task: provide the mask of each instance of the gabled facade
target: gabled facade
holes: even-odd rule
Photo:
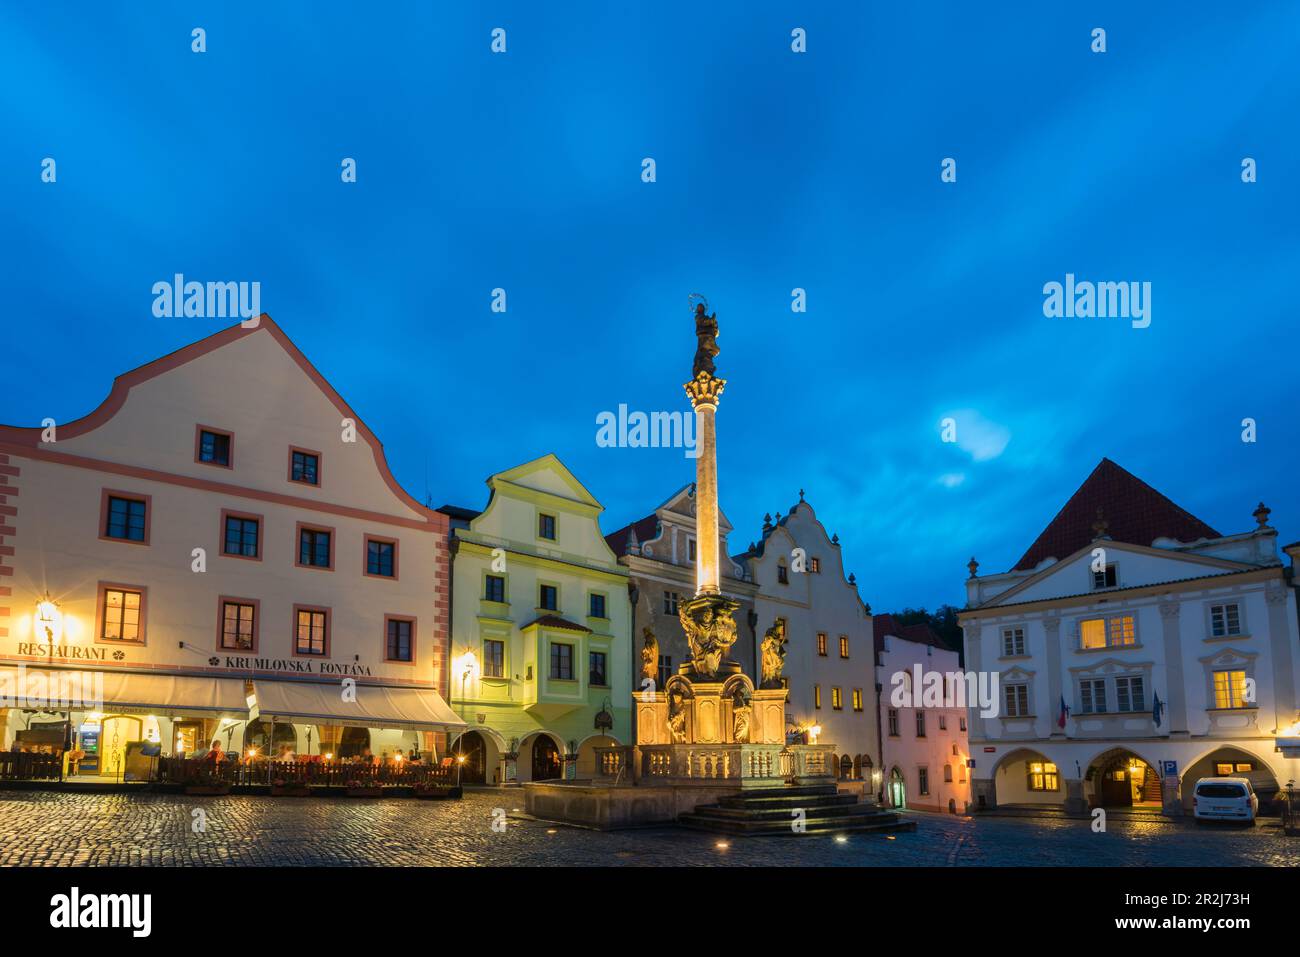
[[[890,615],[873,616],[881,737],[882,802],[887,806],[964,814],[970,798],[967,711],[957,705],[953,684],[960,673],[958,653],[946,648],[928,624],[901,625]],[[943,695],[927,702],[924,689],[931,674],[944,676]]]
[[[1265,801],[1300,768],[1276,751],[1275,741],[1295,725],[1300,644],[1291,579],[1278,556],[1276,534],[1262,505],[1255,510],[1255,529],[1223,536],[1109,460],[1103,460],[1017,565],[1007,573],[980,576],[973,558],[962,619],[968,670],[997,675],[999,689],[993,717],[972,706],[968,713],[974,769],[973,804],[1061,804],[1076,810],[1099,806],[1146,806],[1174,814],[1191,806],[1193,783],[1203,777],[1227,773],[1249,776]],[[1092,520],[1089,533],[1079,531],[1085,516]],[[1111,515],[1124,516],[1112,535]],[[1058,556],[1043,549],[1071,548]]]
[[[443,703],[449,613],[447,519],[412,500],[391,475],[378,439],[267,315],[254,325],[233,327],[117,378],[107,399],[86,417],[50,429],[0,427],[0,462],[3,466],[0,669],[99,675],[106,693],[101,707],[71,710],[73,749],[88,752],[79,771],[128,775],[140,743],[158,743],[164,756],[204,750],[215,737],[226,749],[349,753],[437,749],[436,733],[459,724]],[[41,726],[55,735],[69,712],[43,714],[14,708],[0,716],[5,746]],[[356,696],[340,694],[345,678],[356,681]]]
[[[481,513],[445,507],[454,535],[451,704],[471,729],[450,746],[467,756],[463,772],[467,781],[495,784],[562,778],[592,778],[597,747],[631,743],[631,615],[627,588],[628,576],[606,544],[598,523],[603,507],[552,454],[489,477],[489,501]]]
[[[651,514],[606,536],[606,541],[630,575],[632,601],[634,650],[640,650],[644,628],[652,629],[658,644],[658,689],[689,660],[689,651],[678,613],[678,604],[694,596],[696,587],[696,536],[694,484],[685,485],[674,492]],[[732,526],[720,512],[719,525],[722,594],[741,603],[735,616],[740,637],[730,650],[730,657],[740,664],[744,673],[757,683],[756,644],[762,632],[755,633],[754,600],[756,585],[746,579],[746,569],[727,557],[726,540]],[[641,690],[641,658],[633,653],[631,663],[634,690]]]
[[[746,569],[758,589],[755,601],[758,636],[779,621],[787,636],[784,672],[789,692],[785,713],[791,733],[836,746],[836,759],[841,779],[863,779],[863,770],[879,766],[872,623],[870,614],[860,597],[853,575],[845,575],[838,538],[830,537],[803,496],[784,517],[766,518],[760,542],[732,560]],[[868,781],[863,789],[874,792],[876,786]]]

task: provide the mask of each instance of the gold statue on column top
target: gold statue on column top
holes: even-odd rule
[[[698,378],[702,371],[711,376],[715,373],[714,359],[720,352],[716,342],[719,332],[716,314],[707,315],[707,302],[701,297],[695,308],[695,321],[698,346],[693,365],[693,376]]]

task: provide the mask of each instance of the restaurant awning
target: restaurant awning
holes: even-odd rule
[[[431,689],[397,688],[356,684],[345,698],[343,686],[338,683],[322,684],[261,679],[254,682],[256,701],[254,713],[263,720],[305,721],[361,727],[441,731],[465,729],[466,725],[452,710],[438,693]]]
[[[77,710],[179,717],[229,718],[247,721],[249,709],[244,679],[80,670],[17,668],[0,668],[0,692],[17,706],[32,710],[64,711]]]

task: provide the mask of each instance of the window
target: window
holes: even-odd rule
[[[832,687],[832,706],[833,710],[842,710],[843,705],[842,698],[842,693],[840,687]]]
[[[485,601],[505,603],[505,577],[494,575],[485,575],[485,592],[484,597]]]
[[[557,586],[544,584],[539,586],[539,608],[546,610],[558,610],[558,590]]]
[[[260,521],[256,518],[234,515],[226,515],[224,521],[223,554],[247,558],[259,558]]]
[[[316,486],[320,485],[319,454],[305,450],[293,449],[290,456],[290,481]]]
[[[539,513],[538,520],[538,537],[544,539],[554,541],[556,538],[556,520],[555,516],[543,513]]]
[[[665,686],[667,680],[672,674],[672,656],[660,655],[658,663],[658,686],[661,688]]]
[[[322,609],[313,609],[297,608],[296,613],[296,630],[295,653],[299,655],[327,656],[327,640],[328,612]]]
[[[252,602],[232,600],[223,600],[220,645],[220,650],[253,651],[256,645],[256,607]]]
[[[959,730],[963,732],[967,731],[967,719],[964,717],[959,717]]]
[[[952,783],[953,777],[952,768],[950,764],[944,764],[944,773],[943,778],[945,783]]]
[[[849,659],[849,640],[847,636],[841,635],[839,638],[839,655],[841,659]]]
[[[827,635],[824,633],[817,633],[817,651],[818,655],[823,657],[827,656]]]
[[[505,644],[503,640],[485,639],[483,643],[483,677],[498,678],[504,677],[504,652]]]
[[[863,711],[862,689],[854,689],[852,695],[852,707],[855,712],[859,712]]]
[[[938,717],[938,724],[939,730],[943,731],[947,730],[947,724],[946,715],[940,714]]]
[[[196,455],[197,462],[229,467],[231,463],[231,456],[232,434],[200,427],[198,431]]]
[[[1059,790],[1059,778],[1057,766],[1049,762],[1028,762],[1028,789],[1032,791],[1054,791]]]
[[[1113,617],[1089,619],[1080,622],[1080,641],[1082,649],[1096,649],[1131,645],[1135,644],[1135,618],[1131,615],[1118,615]]]
[[[888,732],[890,736],[897,737],[899,734],[899,718],[897,709],[888,709],[887,713],[888,725]]]
[[[922,767],[918,769],[918,790],[921,795],[928,795],[929,791],[928,768]]]
[[[1234,764],[1230,762],[1225,763],[1216,763],[1215,768],[1216,776],[1231,776],[1234,772]]]
[[[299,557],[298,564],[302,566],[324,568],[332,568],[332,533],[327,530],[299,526]]]
[[[681,597],[677,592],[664,591],[664,614],[678,615],[678,604]]]
[[[915,712],[916,726],[916,737],[921,738],[926,737],[926,731],[925,712],[919,709]]]
[[[1239,605],[1235,603],[1212,605],[1210,609],[1211,615],[1211,633],[1213,637],[1220,637],[1241,635],[1242,631]]]
[[[1115,679],[1117,709],[1121,712],[1141,712],[1146,710],[1144,694],[1143,676],[1120,676]]]
[[[143,642],[143,592],[120,587],[107,587],[102,590],[100,639],[106,641]]]
[[[788,567],[783,563],[778,563],[777,567],[778,581],[779,584],[788,584],[789,580]]]
[[[693,563],[697,561],[697,548],[695,539],[692,538],[687,541],[688,562]]]
[[[573,680],[573,645],[558,643],[551,643],[550,648],[550,665],[549,678],[563,680]]]
[[[1105,713],[1107,709],[1106,702],[1105,681],[1101,679],[1089,679],[1080,681],[1080,690],[1081,712],[1085,714]]]
[[[1024,682],[1003,685],[1005,717],[1022,717],[1029,716],[1028,699],[1028,685]]]
[[[820,573],[820,561],[818,557],[811,557],[809,560],[809,569],[812,574]]]
[[[1117,583],[1117,568],[1115,564],[1111,563],[1106,565],[1103,570],[1093,572],[1093,589],[1099,589],[1115,587]]]
[[[1226,670],[1213,672],[1215,709],[1237,709],[1246,707],[1246,672],[1242,670]]]
[[[386,660],[398,662],[414,662],[413,654],[414,620],[399,618],[388,618],[386,625],[387,632],[386,639]]]
[[[822,706],[821,699],[821,689],[819,684],[814,684],[814,708],[819,710]]]
[[[104,538],[136,542],[147,542],[147,500],[123,497],[109,494],[107,498],[105,511]]]
[[[385,540],[367,538],[367,546],[366,573],[371,576],[397,578],[397,564],[396,560],[397,548],[396,542]]]
[[[1025,639],[1023,627],[1010,627],[1002,629],[1003,651],[1003,656],[1025,656]]]
[[[607,657],[606,653],[591,651],[589,655],[589,685],[603,687],[607,686],[607,675],[606,671]]]
[[[591,593],[589,596],[589,616],[603,619],[607,617],[606,612],[606,595],[599,593]]]

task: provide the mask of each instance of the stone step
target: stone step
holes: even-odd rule
[[[832,783],[827,785],[787,785],[778,787],[760,788],[741,792],[740,797],[753,798],[762,798],[794,796],[834,795],[838,793],[838,787]]]
[[[795,819],[791,809],[780,808],[760,809],[747,809],[715,805],[697,806],[693,813],[708,817],[733,820],[767,820],[790,821]],[[881,819],[890,818],[897,819],[898,815],[863,804],[858,805],[803,808],[805,820],[824,819],[839,817],[869,817],[874,816]]]
[[[765,797],[759,797],[742,794],[720,798],[717,803],[725,807],[762,809],[827,807],[836,806],[852,806],[861,803],[858,795],[830,793],[832,794],[788,795]]]
[[[697,813],[688,813],[680,816],[677,823],[691,829],[738,836],[767,836],[809,834],[890,832],[899,831],[915,831],[916,821],[898,819],[896,815],[858,816],[809,820],[802,832],[796,832],[787,821],[765,821],[720,819],[702,816]],[[880,820],[879,817],[891,817],[893,820]]]

